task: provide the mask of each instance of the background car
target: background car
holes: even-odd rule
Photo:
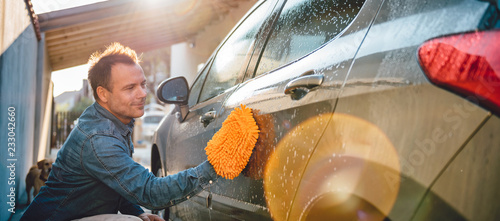
[[[219,179],[214,186],[180,204],[167,209],[171,219],[194,220],[385,220],[495,220],[500,218],[499,192],[500,152],[500,108],[499,13],[496,1],[460,0],[360,0],[338,1],[300,0],[258,1],[215,51],[190,88],[183,77],[168,79],[160,85],[156,95],[165,103],[176,104],[175,108],[161,123],[153,138],[152,169],[158,176],[172,174],[197,165],[207,159],[204,148],[233,109],[243,104],[252,109],[261,132],[249,163],[241,175],[232,180]]]
[[[165,109],[167,109],[163,106],[155,103],[151,103],[151,104],[146,105],[144,109],[145,111],[144,115],[141,117],[142,135],[143,139],[147,140],[149,142],[152,138],[160,122],[163,118],[164,117],[166,112]]]

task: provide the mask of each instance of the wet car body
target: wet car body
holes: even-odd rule
[[[232,110],[242,104],[253,109],[255,119],[261,131],[253,155],[243,173],[233,180],[219,179],[214,186],[185,202],[167,209],[172,220],[321,220],[329,219],[392,220],[494,220],[500,217],[498,204],[500,180],[496,176],[500,171],[500,120],[497,113],[431,83],[419,63],[418,50],[427,40],[444,36],[498,28],[498,7],[488,2],[472,0],[456,1],[411,1],[377,0],[336,2],[308,1],[278,1],[259,1],[233,30],[208,61],[189,90],[189,98],[169,100],[167,92],[164,100],[170,103],[179,103],[174,111],[163,119],[153,139],[152,158],[153,170],[158,176],[172,174],[197,165],[206,159],[204,148]],[[164,83],[165,87],[188,86],[177,79],[175,83]],[[500,96],[499,90],[491,90],[496,96]]]

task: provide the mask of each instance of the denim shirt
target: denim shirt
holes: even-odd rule
[[[138,205],[141,205],[149,209],[160,209],[177,204],[200,192],[211,183],[216,180],[217,176],[212,166],[206,161],[196,167],[162,178],[157,177],[132,159],[133,147],[131,136],[134,120],[126,125],[95,101],[80,117],[79,121],[60,150],[46,184],[28,207],[21,220],[68,220],[101,214],[115,214],[119,211],[123,214],[133,215],[137,216],[144,212]]]

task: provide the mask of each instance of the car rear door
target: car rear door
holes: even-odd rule
[[[471,158],[482,159],[484,158],[461,150],[488,117],[488,113],[472,103],[452,93],[433,86],[425,76],[418,61],[417,52],[422,43],[433,38],[477,30],[489,5],[485,2],[472,0],[460,1],[419,1],[385,1],[356,58],[336,108],[336,113],[348,114],[354,118],[360,119],[379,129],[380,137],[385,137],[393,144],[384,148],[373,148],[371,153],[383,154],[384,158],[371,158],[368,164],[366,158],[358,158],[357,161],[364,161],[367,169],[354,171],[351,167],[352,174],[359,174],[363,178],[356,181],[358,197],[363,198],[375,205],[391,220],[466,220],[471,219],[488,220],[486,211],[490,203],[479,203],[474,197],[485,199],[490,195],[486,190],[485,180],[477,181],[478,185],[474,185],[475,180],[464,172],[454,172],[461,179],[449,180],[444,179],[439,192],[435,189],[438,177],[450,175],[445,172],[459,153]],[[457,164],[464,170],[469,169],[473,175],[489,170],[488,166],[472,168],[463,161]],[[434,62],[445,67],[446,62],[452,58],[436,56]],[[367,177],[383,177],[379,182],[371,181],[367,186]],[[488,146],[486,138],[482,150],[495,149],[499,146]],[[385,163],[385,169],[374,170],[368,169]],[[465,211],[454,205],[467,205]],[[451,198],[443,199],[444,193],[448,193]],[[475,193],[465,197],[466,190]],[[480,209],[473,211],[473,205]],[[465,65],[459,68],[467,70]],[[381,194],[375,197],[375,191]],[[480,42],[475,37],[473,42]],[[460,55],[454,54],[454,59]],[[416,208],[421,208],[417,214]],[[456,187],[466,186],[462,189]]]
[[[238,218],[250,214],[258,216],[264,211],[271,214],[275,220],[288,220],[297,189],[300,184],[304,169],[334,111],[338,95],[346,77],[353,59],[367,32],[382,1],[361,1],[333,2],[293,0],[285,2],[269,37],[263,40],[266,49],[252,57],[251,67],[253,71],[246,77],[246,81],[233,92],[224,103],[217,124],[217,129],[233,109],[243,104],[253,109],[255,118],[261,131],[253,154],[243,174],[232,180],[221,180],[212,191],[214,193],[212,206],[229,217]]]

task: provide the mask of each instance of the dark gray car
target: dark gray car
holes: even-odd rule
[[[242,104],[253,109],[255,118],[261,131],[251,159],[242,174],[233,180],[219,179],[215,186],[181,204],[165,210],[172,220],[391,220],[500,220],[500,177],[500,59],[500,41],[498,1],[458,0],[361,0],[335,1],[304,0],[258,1],[215,51],[190,88],[184,78],[168,79],[160,85],[157,95],[163,102],[176,104],[175,110],[164,118],[154,136],[152,152],[152,170],[159,176],[175,173],[198,164],[207,159],[204,148],[232,110]]]

